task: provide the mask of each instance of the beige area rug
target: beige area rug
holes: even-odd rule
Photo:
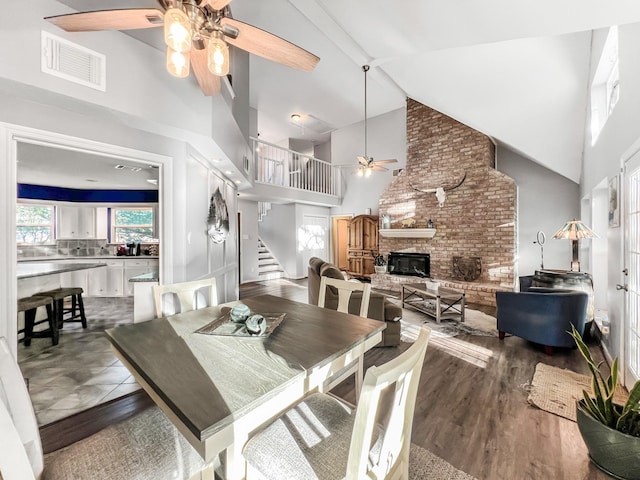
[[[543,410],[571,420],[576,421],[576,412],[575,401],[583,397],[583,390],[591,391],[591,376],[576,373],[572,371],[551,366],[540,362],[536,366],[528,398],[529,403]],[[628,396],[620,387],[614,396],[614,402],[619,403],[625,403]]]
[[[465,311],[465,322],[463,323],[456,319],[443,319],[439,324],[430,316],[409,308],[404,308],[401,323],[401,340],[405,342],[412,343],[417,337],[419,330],[422,325],[426,325],[431,328],[434,336],[447,337],[453,337],[466,334],[480,336],[497,336],[498,332],[496,326],[496,318],[480,311],[467,308]]]
[[[410,449],[409,480],[475,480],[475,478],[462,471],[457,469],[441,458],[425,449],[412,443]]]

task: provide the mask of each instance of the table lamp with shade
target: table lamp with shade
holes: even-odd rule
[[[599,238],[596,234],[580,220],[572,219],[574,220],[569,221],[559,230],[553,235],[553,239],[568,239],[572,241],[572,253],[571,272],[580,272],[579,251],[579,240],[583,238]]]

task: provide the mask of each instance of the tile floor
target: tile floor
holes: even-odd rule
[[[111,351],[110,344],[103,333],[105,329],[133,322],[133,298],[107,298],[93,297],[84,299],[88,328],[83,330],[80,323],[66,323],[61,331],[60,340],[58,346],[52,346],[49,338],[33,339],[30,347],[26,347],[20,342],[18,346],[18,362],[24,377],[28,379],[30,394],[39,425],[44,425],[136,390],[140,388],[128,371],[119,361]]]

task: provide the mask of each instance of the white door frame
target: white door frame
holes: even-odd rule
[[[622,264],[619,270],[620,274],[620,279],[618,283],[621,285],[627,285],[628,281],[624,272],[629,264],[629,260],[627,257],[627,244],[629,240],[629,226],[627,220],[629,201],[628,197],[629,191],[626,184],[626,168],[629,161],[635,156],[640,154],[640,138],[634,142],[634,144],[621,156],[621,166],[619,174],[620,179],[618,196],[619,200],[620,218],[620,229],[622,233],[620,235],[620,245],[622,249]],[[629,294],[624,294],[624,314],[620,323],[621,333],[619,337],[619,355],[621,382],[625,385],[628,386],[634,382],[629,371],[629,366],[627,360],[627,353],[626,344],[628,335],[626,329],[628,322],[628,306]],[[611,288],[616,288],[613,284]]]
[[[17,272],[16,268],[17,258],[15,239],[15,222],[17,195],[17,151],[18,143],[26,143],[87,153],[93,155],[120,158],[125,161],[138,162],[159,166],[159,179],[160,203],[158,227],[162,241],[160,252],[160,276],[167,282],[172,282],[171,260],[173,256],[173,236],[167,226],[172,225],[173,213],[173,176],[171,172],[173,157],[166,156],[53,132],[12,124],[0,122],[0,233],[0,269],[3,273],[0,277],[0,335],[7,338],[14,358],[17,352]]]

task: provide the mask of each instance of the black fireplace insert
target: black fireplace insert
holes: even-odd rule
[[[430,277],[430,254],[426,253],[413,253],[391,252],[388,257],[388,273],[400,275],[409,275],[421,277]]]

